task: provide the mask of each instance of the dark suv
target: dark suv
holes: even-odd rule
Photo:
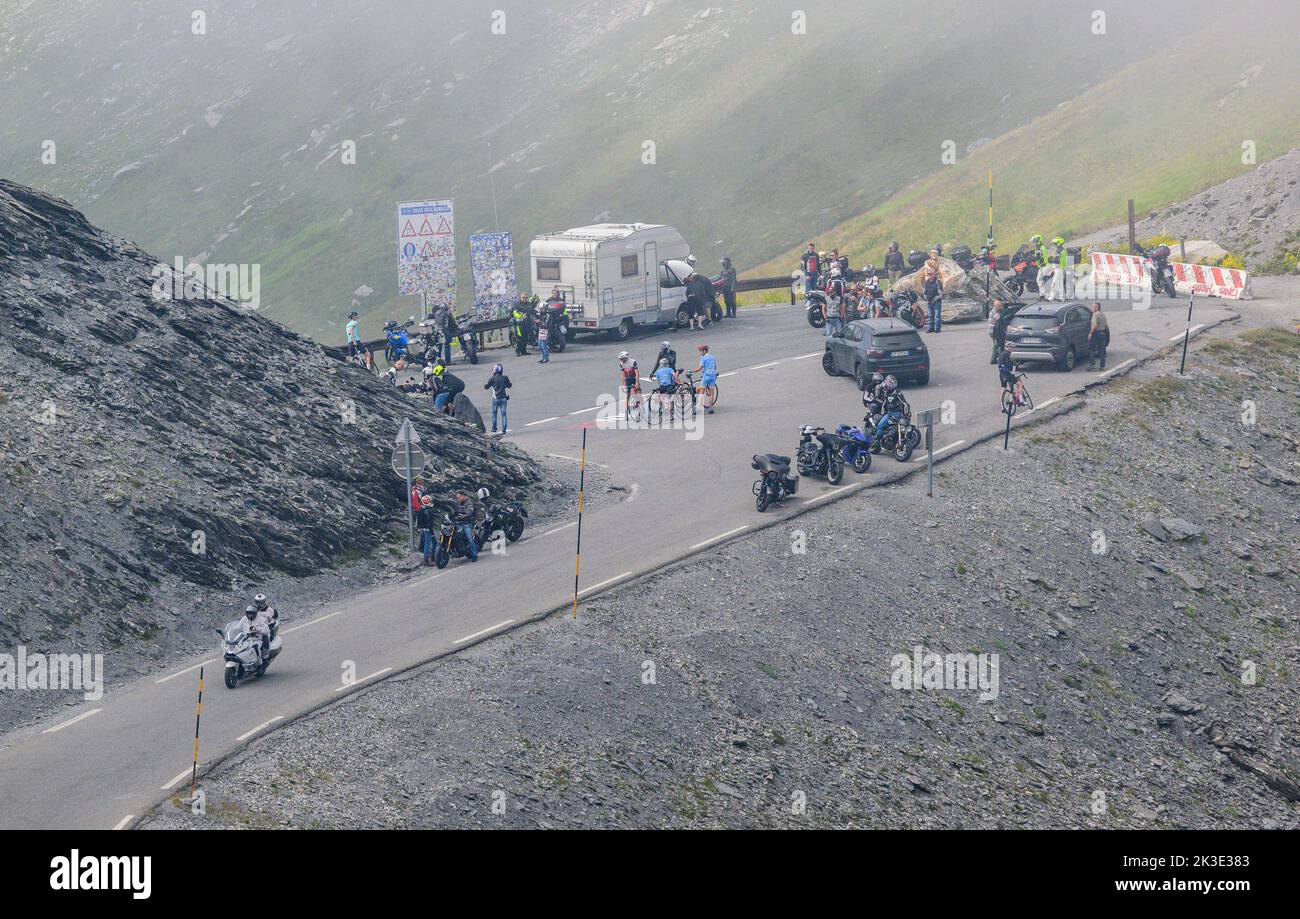
[[[841,335],[827,336],[822,364],[825,371],[832,376],[844,374],[853,376],[863,390],[876,370],[896,376],[901,382],[907,379],[918,385],[927,385],[930,373],[928,352],[915,327],[904,321],[890,318],[848,321]]]
[[[1091,320],[1090,310],[1082,303],[1064,303],[1040,302],[1025,307],[1016,314],[1007,329],[1006,344],[1015,363],[1052,363],[1067,371],[1074,369],[1079,359],[1089,353],[1088,339]]]

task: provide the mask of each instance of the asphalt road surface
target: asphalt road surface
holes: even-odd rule
[[[601,502],[584,514],[581,587],[586,596],[826,499],[844,496],[902,468],[891,456],[875,456],[870,474],[858,477],[849,468],[840,487],[806,477],[787,507],[760,515],[753,509],[751,455],[758,452],[794,453],[800,424],[859,423],[864,412],[853,380],[822,371],[822,333],[809,327],[799,306],[743,308],[739,317],[702,332],[651,332],[622,345],[584,336],[545,366],[506,350],[489,352],[477,367],[454,366],[478,406],[489,405],[483,385],[496,358],[513,378],[509,439],[533,454],[572,459],[576,480],[583,426],[588,426],[587,457],[625,487],[621,500]],[[108,691],[100,701],[79,705],[0,739],[0,827],[117,828],[128,826],[171,793],[188,790],[199,664],[207,662],[199,764],[227,755],[262,732],[384,677],[484,639],[564,604],[572,596],[576,528],[576,520],[529,532],[502,557],[485,554],[476,565],[457,559],[443,573],[424,568],[407,580],[297,618],[292,597],[282,597],[284,650],[265,678],[225,690],[215,634],[212,655]],[[708,341],[719,362],[721,395],[715,415],[699,415],[693,428],[630,429],[618,423],[599,424],[601,399],[616,400],[618,350],[628,349],[647,373],[663,338],[673,341],[681,367],[693,367],[697,343]],[[983,323],[948,326],[940,335],[925,335],[933,366],[930,386],[907,392],[915,412],[951,401],[956,423],[935,427],[935,451],[938,458],[1003,427],[997,371],[988,362],[990,343]],[[1127,302],[1108,304],[1112,330],[1108,377],[1179,338],[1186,324],[1185,303],[1172,302],[1133,312]],[[1097,375],[1084,365],[1070,373],[1030,368],[1028,386],[1041,413]],[[1233,315],[1228,305],[1206,300],[1195,307],[1197,329]],[[923,502],[925,480],[919,476],[890,487],[912,488]],[[357,681],[345,686],[342,676],[350,665]]]

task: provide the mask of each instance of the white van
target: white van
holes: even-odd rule
[[[684,283],[692,268],[684,261],[691,251],[683,236],[670,226],[635,223],[629,224],[608,223],[575,228],[535,238],[530,245],[531,291],[545,301],[556,288],[569,305],[570,333],[604,331],[615,340],[627,340],[635,325],[687,324]]]

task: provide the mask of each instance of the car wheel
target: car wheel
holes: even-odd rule
[[[828,347],[823,354],[822,365],[825,372],[831,376],[837,376],[838,372],[835,363],[833,353]]]
[[[859,390],[865,392],[870,384],[870,376],[862,365],[858,364],[855,368],[855,377]]]
[[[1077,352],[1075,346],[1071,345],[1067,348],[1061,367],[1064,371],[1068,372],[1073,370],[1077,363]]]
[[[930,378],[930,374],[928,370],[926,372],[918,376],[915,382],[917,386],[923,386],[928,385]]]
[[[684,329],[690,322],[690,311],[685,307],[680,307],[676,313],[675,322],[678,329]]]

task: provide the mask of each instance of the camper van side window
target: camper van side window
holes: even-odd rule
[[[624,278],[635,277],[639,275],[639,258],[636,253],[631,255],[626,255],[621,258],[621,276]]]
[[[536,280],[543,281],[560,281],[560,259],[538,259],[536,263]]]

